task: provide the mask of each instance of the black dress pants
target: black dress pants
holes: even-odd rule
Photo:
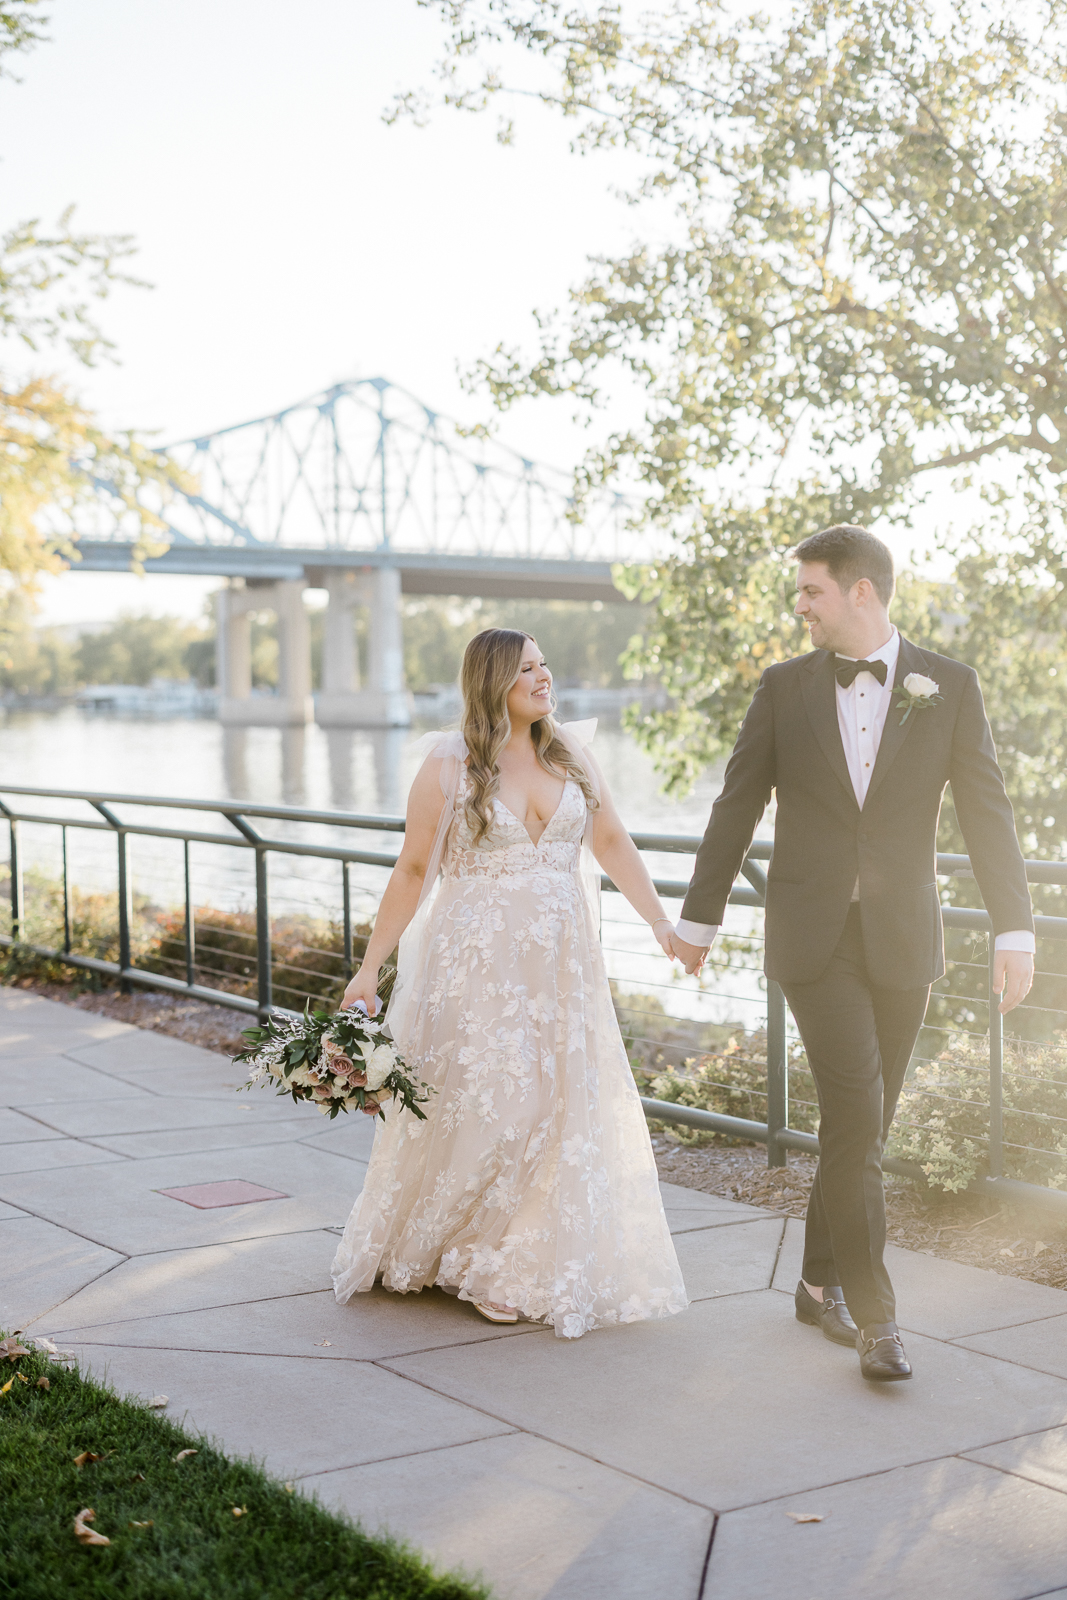
[[[818,1095],[820,1156],[807,1210],[803,1279],[814,1286],[841,1285],[849,1311],[859,1327],[895,1320],[895,1297],[884,1263],[885,1209],[881,1160],[883,1148],[931,990],[883,988],[866,965],[858,903],[849,908],[845,929],[826,971],[813,983],[782,985],[805,1047]]]

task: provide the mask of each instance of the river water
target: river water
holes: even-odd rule
[[[212,719],[134,717],[68,708],[55,712],[7,711],[0,722],[0,783],[134,795],[215,800],[232,799],[379,815],[401,814],[419,760],[412,749],[424,726],[393,730],[225,729]],[[662,959],[647,930],[617,894],[604,899],[604,939],[610,973],[626,988],[658,995],[672,1015],[758,1023],[759,987],[755,974],[725,964],[700,987]],[[684,801],[667,799],[650,759],[619,726],[617,715],[600,719],[594,748],[621,815],[630,830],[700,835],[721,782],[721,768],[707,771]],[[271,913],[339,917],[341,901],[340,869],[336,863],[274,854],[270,859]],[[191,852],[194,901],[224,909],[249,909],[255,903],[251,851],[194,844]],[[134,837],[130,846],[135,890],[162,906],[182,903],[181,846],[176,842]],[[115,886],[114,841],[108,835],[72,829],[68,835],[72,879],[82,888],[107,890]],[[54,877],[61,865],[59,829],[38,825],[22,826],[26,866]],[[119,809],[128,820],[187,824],[205,831],[227,832],[227,824],[179,808],[165,813]],[[385,880],[381,868],[353,868],[354,913],[371,912]],[[352,830],[261,823],[269,835],[352,845]],[[688,879],[692,858],[665,854],[647,858],[655,877]],[[84,803],[24,802],[22,807],[52,815],[95,817]],[[360,832],[359,847],[396,851],[396,835]],[[752,913],[731,907],[728,926],[741,935],[758,930]]]

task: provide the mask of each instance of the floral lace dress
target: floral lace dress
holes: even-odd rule
[[[557,1336],[577,1337],[596,1327],[676,1314],[688,1305],[683,1281],[663,1211],[649,1135],[614,1013],[593,908],[581,885],[580,858],[588,809],[578,784],[567,781],[557,810],[536,846],[519,820],[497,799],[493,826],[475,846],[463,810],[465,767],[415,981],[413,1020],[402,1043],[411,1072],[435,1087],[425,1123],[405,1111],[380,1121],[365,1186],[347,1224],[332,1270],[340,1303],[379,1280],[389,1289],[407,1293],[435,1283],[467,1299],[510,1303],[528,1318],[553,1322]]]

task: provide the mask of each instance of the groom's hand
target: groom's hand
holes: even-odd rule
[[[680,938],[677,934],[673,933],[670,941],[673,952],[682,963],[688,975],[693,975],[700,970],[708,953],[708,949],[690,944]]]
[[[993,991],[1002,996],[998,1011],[1003,1015],[1015,1008],[1027,995],[1032,985],[1034,973],[1034,957],[1026,952],[1001,950],[995,953]]]

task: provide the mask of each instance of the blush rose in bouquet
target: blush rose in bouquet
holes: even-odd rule
[[[382,1019],[369,1017],[362,1008],[330,1013],[323,1010],[312,1011],[309,1005],[301,1017],[281,1019],[269,1017],[264,1024],[242,1031],[249,1046],[232,1058],[251,1069],[246,1089],[263,1082],[275,1082],[279,1094],[291,1094],[295,1102],[309,1101],[332,1119],[341,1111],[356,1109],[368,1115],[384,1115],[383,1103],[390,1100],[425,1121],[425,1114],[419,1107],[430,1098],[427,1084],[410,1079],[393,1041],[384,1035]]]

